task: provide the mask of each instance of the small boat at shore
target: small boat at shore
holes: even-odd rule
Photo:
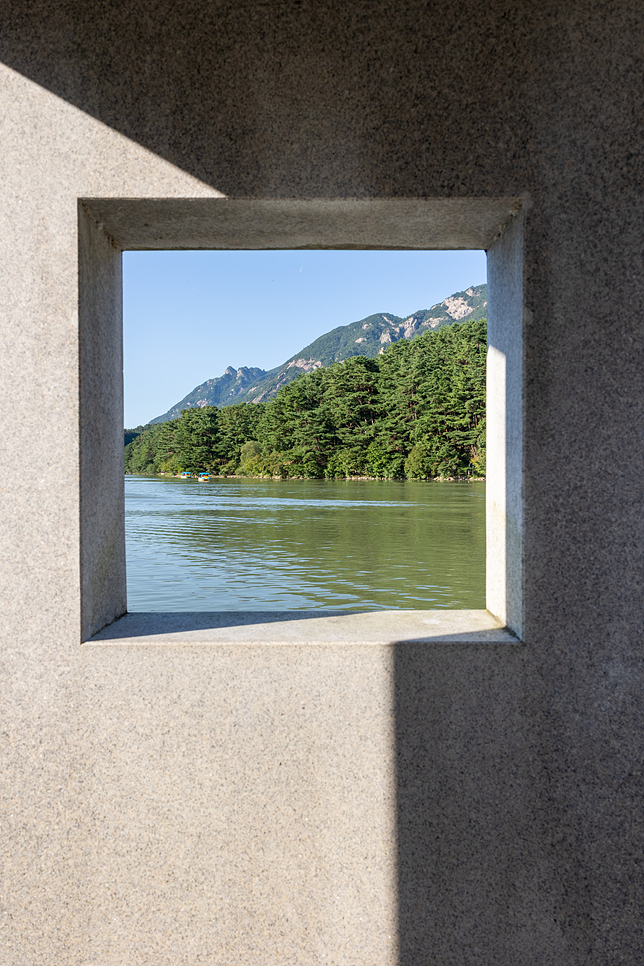
[[[180,478],[183,479],[187,479],[191,478],[192,474],[188,472],[181,472],[180,474]]]

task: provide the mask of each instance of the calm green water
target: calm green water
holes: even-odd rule
[[[357,481],[281,481],[223,480],[204,483],[138,476],[125,478],[128,597],[129,611],[164,611],[433,608],[484,608],[485,530],[485,485],[481,483],[436,483]]]

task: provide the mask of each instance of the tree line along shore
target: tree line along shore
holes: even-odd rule
[[[125,446],[125,473],[178,475],[207,472],[213,475],[280,478],[337,478],[416,479],[479,477],[485,474],[485,383],[487,336],[486,320],[475,320],[429,331],[414,339],[395,342],[376,358],[356,356],[301,376],[279,390],[269,402],[184,409],[178,419],[151,425]]]

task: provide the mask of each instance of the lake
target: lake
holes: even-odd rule
[[[204,483],[143,476],[125,477],[128,607],[130,611],[305,610],[320,608],[337,610],[413,608],[485,608],[485,484],[460,482],[271,480],[222,479]]]

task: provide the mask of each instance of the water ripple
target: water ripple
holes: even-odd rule
[[[221,481],[205,484],[150,477],[125,478],[128,597],[129,610],[221,610],[401,608],[484,608],[485,484],[427,483],[363,481]]]

